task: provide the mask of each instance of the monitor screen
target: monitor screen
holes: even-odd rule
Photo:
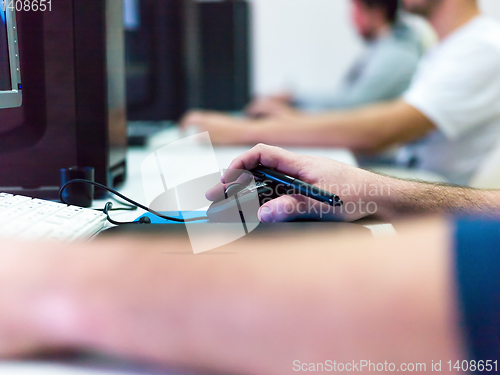
[[[6,108],[17,107],[21,105],[21,87],[17,38],[16,20],[14,11],[0,5],[0,108]]]
[[[0,9],[0,91],[4,91],[11,90],[12,88],[10,65],[9,61],[10,57],[8,47],[8,40],[6,18],[6,14],[4,9]]]
[[[126,30],[137,30],[140,26],[139,0],[124,0],[124,26]]]

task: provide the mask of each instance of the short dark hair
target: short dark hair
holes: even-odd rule
[[[366,5],[366,6],[370,8],[378,8],[382,10],[386,16],[386,20],[392,24],[397,20],[397,16],[400,3],[400,0],[356,0]]]

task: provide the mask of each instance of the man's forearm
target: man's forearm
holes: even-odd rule
[[[36,292],[18,308],[25,313],[0,321],[0,333],[4,328],[1,323],[27,318],[19,327],[56,347],[85,348],[129,358],[231,373],[291,373],[294,360],[317,363],[329,360],[344,362],[359,360],[405,362],[428,361],[434,358],[455,358],[460,348],[456,327],[453,281],[449,251],[449,231],[443,221],[433,223],[415,224],[412,231],[395,238],[374,242],[369,238],[364,239],[355,234],[334,239],[324,233],[309,235],[279,235],[234,243],[225,248],[238,253],[191,255],[188,241],[171,238],[160,241],[141,239],[94,244],[92,251],[87,247],[69,249],[51,250],[51,261],[45,262],[43,277],[38,279]],[[18,277],[25,279],[24,267],[18,267]],[[29,263],[34,267],[43,256]],[[44,254],[46,248],[40,247],[35,250]],[[24,255],[37,254],[27,250]]]
[[[393,144],[407,142],[418,138],[426,134],[434,128],[433,124],[421,113],[401,100],[393,102],[385,103],[350,110],[329,112],[321,114],[308,114],[286,118],[274,118],[255,121],[255,126],[245,129],[245,137],[251,144],[260,142],[279,145],[340,147],[365,152],[378,151]]]
[[[332,112],[319,115],[303,115],[287,118],[273,118],[254,121],[254,124],[246,129],[239,129],[243,142],[252,144],[257,143],[264,143],[285,146],[318,147],[332,147],[347,148],[355,150],[372,148],[374,138],[367,128],[366,124],[363,126],[357,126],[358,122],[357,115],[353,112]]]
[[[385,219],[390,219],[396,216],[422,214],[453,214],[480,215],[488,217],[500,215],[500,191],[488,191],[470,188],[419,182],[406,181],[387,178],[387,195],[379,198],[379,202],[380,212]]]

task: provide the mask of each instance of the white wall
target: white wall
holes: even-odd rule
[[[332,92],[342,73],[362,48],[361,42],[349,26],[348,10],[349,4],[348,0],[253,0],[253,24],[254,91],[263,94],[285,89],[305,94],[327,93]]]
[[[479,0],[480,3],[483,11],[499,20],[500,20],[500,1],[498,0]]]
[[[310,96],[327,95],[333,92],[340,78],[352,61],[362,51],[362,43],[350,27],[349,12],[349,0],[250,0],[253,7],[253,83],[254,93],[267,94],[282,90],[292,91],[302,96]],[[500,0],[481,0],[483,9],[500,20]]]

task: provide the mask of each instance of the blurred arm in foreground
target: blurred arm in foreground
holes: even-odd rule
[[[0,254],[0,297],[3,306],[0,312],[0,356],[9,358],[60,350],[88,350],[134,360],[168,366],[176,366],[214,373],[290,374],[295,361],[317,363],[332,360],[345,363],[367,359],[375,363],[429,363],[437,359],[462,359],[462,336],[459,330],[453,266],[451,225],[440,219],[430,219],[400,230],[400,236],[379,241],[356,232],[343,236],[321,233],[310,236],[294,234],[249,238],[226,246],[238,254],[186,256],[191,252],[188,240],[172,237],[162,239],[128,238],[97,241],[90,244],[62,245],[3,242]]]

